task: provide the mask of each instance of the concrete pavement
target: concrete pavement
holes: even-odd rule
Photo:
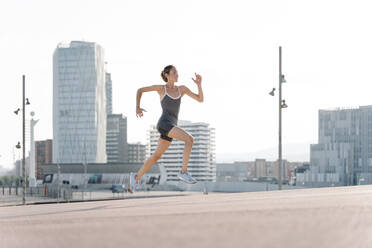
[[[33,205],[0,208],[0,247],[125,247],[270,247],[285,247],[294,248],[309,247],[314,248],[325,247],[329,248],[333,247],[342,248],[372,247],[372,185],[359,186],[243,193],[210,193],[206,195],[196,193],[184,196],[153,198],[130,199],[107,201]]]

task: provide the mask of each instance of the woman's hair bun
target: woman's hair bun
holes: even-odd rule
[[[164,69],[161,73],[161,76],[164,81],[167,82],[167,78],[164,72]]]
[[[161,73],[161,76],[164,81],[167,82],[168,80],[165,74],[169,74],[170,70],[175,67],[173,65],[169,65],[165,67]]]

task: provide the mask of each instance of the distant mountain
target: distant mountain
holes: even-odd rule
[[[278,159],[278,147],[273,147],[265,149],[249,153],[250,152],[244,153],[216,153],[216,159],[217,163],[227,163],[237,161],[253,161],[258,158],[262,158],[269,161],[273,161]],[[303,161],[310,161],[310,143],[294,143],[290,144],[283,144],[282,149],[282,158],[292,162],[298,161],[302,162]]]

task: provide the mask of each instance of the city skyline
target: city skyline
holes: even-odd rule
[[[28,107],[29,111],[33,110],[40,121],[35,128],[35,140],[46,140],[52,138],[52,52],[60,41],[83,40],[96,42],[105,48],[108,71],[112,75],[113,87],[113,112],[122,113],[128,117],[128,142],[145,141],[147,128],[156,122],[161,112],[158,94],[153,92],[143,95],[141,105],[147,111],[142,119],[135,118],[135,93],[137,88],[152,84],[162,84],[160,72],[166,64],[174,64],[180,72],[179,82],[196,92],[196,88],[191,79],[195,71],[203,76],[203,86],[205,101],[201,104],[185,97],[180,110],[180,118],[195,122],[204,121],[216,127],[216,147],[217,161],[220,153],[249,153],[277,146],[277,98],[270,97],[268,93],[277,83],[278,45],[283,46],[283,71],[288,83],[283,86],[283,96],[289,107],[283,111],[283,159],[290,144],[306,144],[317,143],[317,117],[319,109],[343,106],[360,106],[372,104],[369,95],[370,84],[369,59],[372,55],[371,36],[366,30],[372,18],[367,14],[370,6],[368,2],[356,1],[352,5],[345,2],[329,1],[325,2],[264,1],[253,3],[238,1],[213,3],[213,12],[210,8],[211,2],[184,1],[175,3],[167,1],[161,3],[148,1],[143,9],[143,2],[126,2],[121,5],[110,1],[104,6],[93,0],[89,6],[81,2],[59,6],[39,1],[14,1],[2,4],[0,19],[5,25],[0,37],[0,47],[4,60],[0,62],[4,69],[0,110],[5,121],[1,130],[0,164],[9,167],[13,162],[13,148],[21,138],[21,119],[12,112],[21,105],[21,75],[26,74],[26,93],[31,103]],[[277,153],[274,149],[266,154],[275,157]],[[27,19],[19,19],[12,13],[17,13]],[[104,14],[106,18],[96,18]],[[202,17],[208,12],[208,18]]]

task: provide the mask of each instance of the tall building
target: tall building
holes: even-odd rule
[[[342,108],[319,110],[318,129],[318,144],[311,144],[310,155],[310,170],[304,172],[303,174],[299,173],[296,176],[297,182],[304,184],[310,184],[314,186],[347,185],[372,184],[372,105],[367,106],[361,106],[357,108]]]
[[[36,179],[39,180],[43,180],[44,176],[42,165],[48,164],[52,163],[52,152],[53,154],[52,147],[52,142],[51,138],[46,140],[39,141],[35,141],[35,145],[36,171]]]
[[[23,176],[22,159],[20,159],[15,161],[15,172],[16,176],[24,177]],[[25,159],[25,170],[26,176],[29,175],[29,170],[30,158],[28,155]]]
[[[106,97],[106,109],[107,115],[113,114],[111,113],[113,112],[112,105],[112,85],[111,74],[106,72],[105,75],[105,79]]]
[[[139,142],[135,143],[130,143],[128,144],[129,148],[128,157],[128,162],[133,163],[141,163],[145,162],[146,158],[146,145],[142,144]]]
[[[290,162],[285,159],[282,159],[282,164],[281,173],[282,171],[281,179],[285,181],[289,180],[289,178],[292,172],[294,171],[297,166],[301,166],[303,163],[304,162]],[[268,169],[272,174],[275,178],[280,179],[278,178],[279,174],[279,160],[274,160],[276,161],[272,161],[269,163],[269,167]]]
[[[20,177],[21,176],[23,175],[22,166],[22,160],[20,159],[18,160],[16,160],[15,163],[15,172],[16,176]],[[27,167],[26,168],[27,170]]]
[[[216,168],[215,145],[215,128],[209,126],[209,124],[201,122],[195,122],[180,120],[178,122],[178,126],[183,129],[194,137],[194,141],[188,165],[188,172],[199,181],[209,181],[216,182]],[[165,181],[179,181],[177,175],[182,167],[182,163],[184,146],[184,142],[176,139],[173,139],[172,143],[163,155],[158,161],[159,164],[165,167],[167,177]],[[149,157],[155,152],[160,135],[156,129],[156,125],[152,125],[148,132],[149,145],[147,151]]]
[[[254,165],[254,176],[257,178],[263,177],[267,177],[269,173],[268,172],[268,168],[266,161],[266,159],[256,159]]]
[[[68,44],[59,44],[55,50],[53,56],[53,163],[106,163],[107,159],[106,154],[106,124],[107,120],[106,107],[106,96],[104,62],[104,51],[101,46],[93,42],[76,41],[72,41]]]
[[[106,145],[107,159],[108,163],[112,163],[127,162],[128,160],[128,154],[127,131],[127,118],[121,114],[109,114],[107,117],[107,130]]]

